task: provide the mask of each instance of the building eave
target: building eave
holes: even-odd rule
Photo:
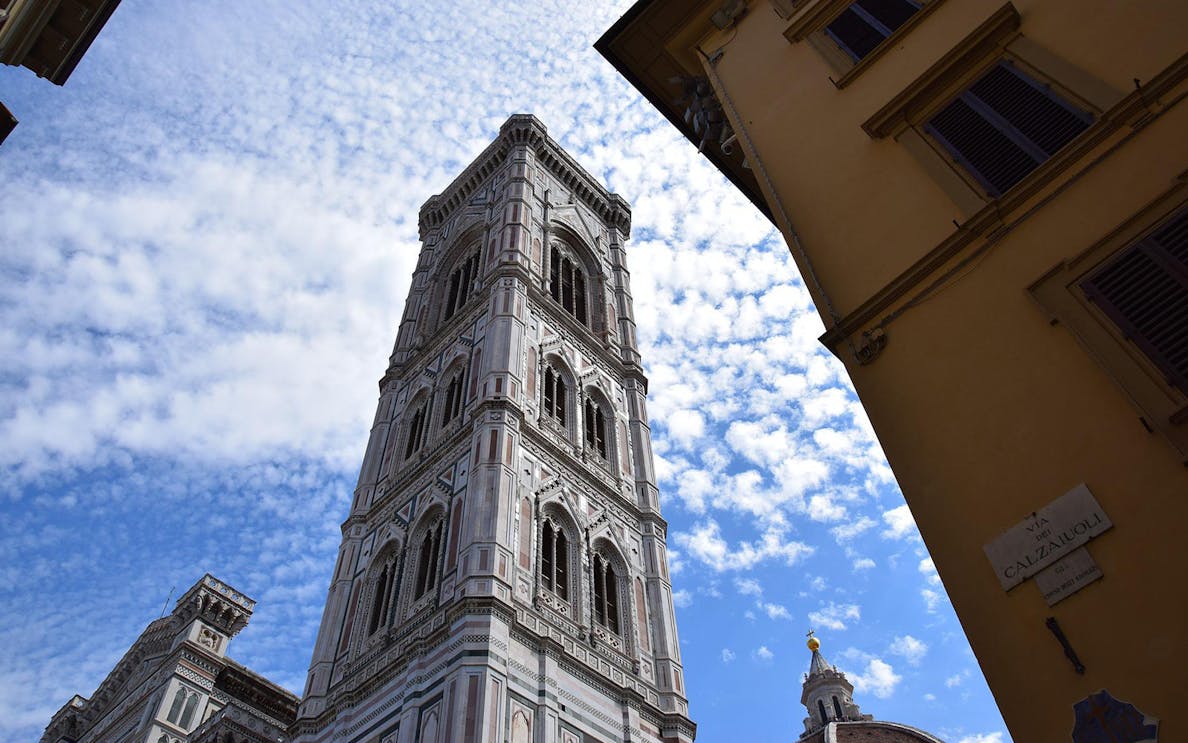
[[[630,33],[631,28],[649,9],[667,0],[639,0],[595,42],[594,48],[674,126],[694,147],[698,146],[699,138],[690,125],[685,122],[683,116],[674,103],[671,91],[661,90],[650,86],[637,71],[616,50],[616,45]],[[756,182],[743,175],[742,169],[733,163],[714,147],[708,147],[701,151],[702,155],[755,205],[764,216],[774,224],[774,217]]]

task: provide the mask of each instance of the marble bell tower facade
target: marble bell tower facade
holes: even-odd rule
[[[626,259],[631,209],[580,167],[531,115],[514,115],[502,126],[498,138],[441,194],[428,199],[419,214],[421,250],[389,367],[380,381],[379,404],[340,549],[293,736],[298,742],[355,741],[370,743],[687,743],[696,735],[687,704],[666,556],[666,524],[660,512]]]

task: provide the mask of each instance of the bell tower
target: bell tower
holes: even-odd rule
[[[339,552],[293,736],[296,741],[361,741],[385,743],[687,743],[696,735],[688,711],[666,558],[666,524],[660,514],[645,401],[647,382],[640,364],[626,259],[631,213],[624,199],[608,192],[551,139],[536,117],[516,114],[502,126],[498,137],[445,191],[424,203],[419,220],[422,246],[389,366],[379,383],[379,403]]]

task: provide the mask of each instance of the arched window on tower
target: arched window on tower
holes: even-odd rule
[[[594,606],[594,618],[596,622],[615,634],[619,634],[620,620],[618,605],[618,582],[613,566],[599,554],[595,554],[593,562]]]
[[[476,249],[471,255],[461,261],[451,273],[447,281],[446,292],[446,300],[443,308],[442,321],[448,320],[462,308],[470,297],[475,281],[478,276],[479,254]]]
[[[460,414],[462,408],[464,387],[463,383],[464,369],[460,368],[451,376],[446,389],[442,419],[443,425],[450,422]]]
[[[407,459],[422,448],[427,435],[430,400],[426,398],[415,410],[410,420],[407,437],[404,458]]]
[[[822,699],[817,699],[818,703],[820,719],[823,724],[828,722],[829,720],[825,706]]]
[[[568,388],[560,373],[551,366],[547,366],[545,372],[543,390],[543,414],[554,419],[564,427],[567,423],[566,409]]]
[[[197,693],[191,693],[188,698],[185,707],[178,724],[182,728],[188,730],[193,719],[196,708],[199,701],[199,697]]]
[[[426,531],[419,548],[414,600],[420,599],[425,593],[435,587],[437,579],[438,555],[440,551],[442,531],[442,523],[439,521]]]
[[[842,720],[844,716],[837,696],[835,694],[832,698],[833,705],[836,715],[836,719]]]
[[[541,581],[543,586],[564,600],[568,600],[568,583],[569,555],[567,539],[563,530],[546,519],[542,528],[541,549]]]
[[[177,723],[186,700],[186,689],[179,688],[174,697],[167,718],[170,723]]]
[[[602,407],[588,397],[585,404],[584,418],[585,422],[585,443],[587,448],[595,452],[604,460],[608,459],[607,432],[607,419]]]
[[[368,627],[368,634],[373,634],[380,627],[386,624],[388,606],[390,602],[390,592],[395,570],[390,570],[391,566],[385,565],[376,582],[373,597],[373,602]]]
[[[554,246],[550,254],[550,293],[553,299],[562,305],[565,310],[583,324],[588,323],[586,280],[585,275],[577,262],[561,251],[558,247]]]

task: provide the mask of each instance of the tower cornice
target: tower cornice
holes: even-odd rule
[[[627,237],[630,233],[631,219],[630,207],[622,197],[605,189],[547,134],[547,129],[541,121],[531,114],[514,114],[502,125],[498,137],[456,178],[440,193],[429,198],[421,208],[418,221],[420,237],[424,241],[431,231],[443,224],[460,207],[465,205],[473,193],[493,175],[515,146],[527,146],[535,152],[539,162],[545,166],[569,188],[575,197]]]

